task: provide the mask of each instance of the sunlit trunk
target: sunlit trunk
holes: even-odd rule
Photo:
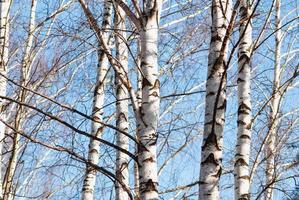
[[[35,26],[37,0],[31,0],[30,18],[28,34],[27,39],[25,43],[25,51],[24,56],[22,61],[21,76],[21,80],[20,82],[22,86],[27,86],[29,81],[31,66],[31,53],[33,46],[33,42],[34,36],[33,34]],[[14,192],[13,179],[16,169],[17,169],[18,159],[20,151],[20,136],[18,133],[14,133],[13,137],[12,152],[8,162],[7,170],[5,175],[4,188],[4,200],[9,200],[13,199]],[[23,106],[18,106],[16,115],[15,120],[15,130],[21,130],[22,126],[24,120],[25,110]],[[21,88],[19,92],[19,102],[26,102],[26,89]]]
[[[128,101],[129,95],[127,90],[125,86],[122,82],[120,76],[125,80],[128,75],[128,52],[126,44],[126,32],[122,30],[126,30],[125,19],[125,14],[123,10],[117,8],[115,18],[115,31],[116,57],[119,62],[121,66],[119,72],[116,72],[116,78],[115,82],[116,88],[116,100],[117,98],[116,107],[116,125],[118,129],[124,132],[128,132]],[[116,160],[116,178],[123,183],[129,189],[129,172],[128,168],[129,156],[123,152],[117,151]],[[123,187],[118,181],[115,185],[116,195],[116,200],[127,200],[129,199],[127,191]],[[117,146],[127,150],[129,149],[129,138],[123,134],[117,132]]]
[[[105,79],[108,71],[109,65],[108,59],[105,53],[99,50],[98,53],[98,67],[97,78],[95,87],[94,92],[93,106],[92,113],[92,117],[96,120],[102,121],[103,109],[105,94],[104,95],[105,83]],[[96,170],[93,166],[86,165],[86,172],[83,184],[82,193],[82,200],[94,200],[94,190],[96,182]],[[109,34],[107,30],[110,26],[111,15],[112,11],[112,5],[111,1],[107,0],[104,3],[104,12],[103,16],[104,16],[102,27],[103,31],[103,40],[108,44]],[[96,140],[90,139],[88,154],[88,161],[93,164],[97,165],[99,161],[99,147],[100,143]],[[100,123],[92,121],[92,127],[91,134],[99,138],[102,136],[103,131],[104,127]],[[100,49],[100,43],[99,46]]]
[[[158,77],[159,73],[158,68],[158,51],[157,47],[158,37],[158,27],[162,3],[162,0],[146,0],[145,5],[144,15],[142,18],[142,26],[140,30],[141,58],[142,84],[142,102],[140,112],[140,118],[138,122],[138,138],[140,143],[138,148],[139,172],[139,184],[140,198],[143,200],[154,200],[158,199],[158,188],[157,165],[156,152],[157,138],[157,129],[159,113],[160,97],[160,93],[159,89],[160,85]]]
[[[205,113],[204,130],[202,146],[199,190],[199,200],[214,200],[219,199],[219,181],[222,167],[221,167],[223,139],[222,140],[225,121],[226,99],[226,75],[225,71],[226,65],[226,56],[227,46],[223,52],[222,51],[223,42],[226,33],[227,25],[226,15],[229,11],[228,0],[212,0],[212,20],[211,35],[210,48],[208,60],[208,69],[206,87],[206,96],[205,103],[206,101]]]
[[[137,75],[137,88],[136,97],[138,102],[138,106],[141,107],[142,103],[142,78],[140,64],[141,64],[140,59],[141,58],[140,51],[140,38],[138,38],[137,43],[137,57],[136,61],[137,63],[136,71]],[[135,199],[137,199],[138,200],[140,196],[139,191],[139,174],[138,163],[136,162],[134,162],[134,187]],[[135,148],[135,154],[138,155],[138,146],[136,143]],[[136,137],[138,133],[138,129],[136,132]],[[138,123],[137,126],[138,128]]]
[[[238,78],[237,82],[238,88],[238,122],[237,120],[238,128],[236,151],[234,168],[235,174],[235,200],[249,200],[249,172],[250,174],[249,167],[250,150],[251,140],[251,103],[250,92],[251,94],[250,83],[251,71],[250,58],[252,43],[252,27],[250,18],[251,14],[250,2],[246,0],[242,0],[240,4],[240,10],[239,8],[240,18],[240,22],[239,31],[240,39],[238,57]]]
[[[275,17],[276,21],[275,26],[276,30],[275,41],[275,56],[274,75],[273,86],[271,106],[270,114],[269,127],[269,134],[268,139],[266,145],[266,181],[268,189],[266,191],[266,195],[265,200],[273,200],[273,188],[276,176],[275,171],[275,159],[276,151],[275,153],[276,141],[277,127],[279,123],[278,117],[279,111],[279,104],[281,97],[279,93],[280,81],[280,72],[281,68],[280,65],[280,61],[281,53],[280,55],[281,47],[281,41],[282,37],[280,27],[281,27],[280,10],[280,0],[276,0],[275,6],[276,10],[276,14]]]
[[[8,55],[9,35],[9,14],[10,0],[5,0],[0,2],[0,55],[0,73],[4,75],[6,75],[7,71]],[[6,94],[7,80],[2,76],[0,76],[0,95],[2,96],[6,96]],[[4,137],[5,133],[5,126],[1,121],[0,123],[0,152],[2,152],[3,142]],[[0,116],[2,120],[6,120],[5,109],[5,103],[3,99],[0,99]],[[3,184],[2,186],[3,179],[2,170],[2,165],[0,165],[0,198],[1,200],[3,197]],[[2,153],[0,153],[0,164],[2,163]]]

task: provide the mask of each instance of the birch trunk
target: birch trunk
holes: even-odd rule
[[[108,59],[105,53],[99,50],[98,53],[98,65],[97,80],[94,92],[93,106],[92,113],[92,117],[97,120],[102,121],[103,110],[102,109],[104,102],[105,77],[108,71],[109,65]],[[83,184],[82,193],[82,200],[94,200],[94,191],[96,180],[96,170],[93,166],[86,165],[86,169],[85,176]],[[105,0],[104,5],[104,17],[102,26],[103,30],[103,39],[107,44],[109,39],[109,34],[107,30],[110,26],[111,17],[112,9],[112,4],[110,0]],[[97,165],[99,161],[99,147],[100,143],[96,140],[90,139],[88,155],[88,161],[93,164]],[[99,123],[93,121],[92,124],[91,134],[95,136],[100,138],[103,132],[103,126]],[[102,46],[99,44],[99,48]]]
[[[238,122],[237,120],[238,128],[236,151],[234,168],[235,174],[235,200],[249,200],[249,185],[250,187],[249,178],[249,165],[251,138],[251,112],[250,83],[251,71],[250,58],[252,43],[252,27],[250,19],[251,13],[250,3],[246,0],[242,0],[240,3],[240,7],[239,11],[240,15],[240,22],[239,31],[240,39],[238,57],[238,78],[237,82],[238,86]]]
[[[141,67],[141,59],[140,38],[138,38],[137,43],[137,53],[138,51],[136,63],[137,65],[136,74],[137,72],[137,89],[136,96],[138,103],[138,107],[141,107],[142,103],[142,82]],[[137,200],[140,198],[139,189],[139,176],[138,163],[136,162],[134,162],[134,185],[135,199]],[[136,144],[135,147],[135,154],[138,155],[138,144]],[[137,127],[137,131],[136,135],[138,138],[138,124]]]
[[[203,141],[202,144],[199,192],[199,200],[214,200],[219,199],[219,181],[221,173],[222,146],[223,128],[224,130],[226,103],[226,75],[225,71],[226,65],[226,56],[227,46],[221,53],[227,26],[227,21],[225,18],[229,10],[228,5],[229,1],[225,0],[212,0],[212,20],[211,35],[210,48],[208,60],[208,69],[206,87],[206,96],[205,103],[206,101],[205,115]]]
[[[138,119],[138,132],[139,144],[138,148],[139,188],[140,198],[143,200],[158,200],[158,189],[157,166],[156,152],[157,136],[157,129],[159,113],[160,96],[159,91],[160,84],[158,78],[158,63],[157,59],[158,51],[157,45],[158,39],[158,26],[162,4],[162,0],[146,0],[145,5],[144,15],[142,18],[142,26],[140,29],[141,57],[142,85],[142,104],[140,110],[140,119]]]
[[[30,75],[31,63],[31,53],[33,46],[34,33],[36,13],[37,0],[31,0],[30,18],[29,27],[27,40],[26,40],[24,57],[23,57],[21,69],[21,79],[20,84],[26,87],[28,84]],[[17,168],[19,152],[20,152],[20,143],[19,145],[20,136],[18,133],[14,133],[13,139],[12,152],[9,160],[4,182],[4,191],[3,200],[9,200],[13,199],[14,195],[13,180],[14,175]],[[16,115],[15,120],[15,129],[18,130],[22,129],[22,124],[24,120],[25,110],[23,106],[18,106]],[[18,100],[21,102],[26,102],[26,90],[21,88]]]
[[[119,130],[126,132],[128,132],[128,101],[129,95],[127,90],[124,84],[122,83],[121,78],[125,80],[128,75],[128,53],[126,43],[126,33],[121,30],[126,30],[125,19],[125,15],[124,10],[116,8],[115,23],[115,31],[116,57],[120,64],[121,68],[118,73],[116,71],[116,78],[115,82],[116,88],[116,101],[117,99],[116,108],[116,125]],[[129,189],[129,172],[128,168],[129,156],[123,152],[117,151],[116,160],[116,175],[117,179],[123,183]],[[129,198],[128,194],[121,184],[117,181],[115,185],[116,195],[116,200],[128,200]],[[129,150],[129,138],[123,134],[117,132],[117,146]]]
[[[10,0],[5,0],[0,2],[0,57],[0,73],[6,76],[7,70],[8,57],[9,33],[9,14]],[[6,125],[1,122],[0,123],[0,163],[2,163],[2,153],[3,141],[5,133],[5,126]],[[0,76],[0,95],[2,96],[6,96],[6,94],[7,80],[2,76]],[[3,121],[4,120],[6,119],[5,110],[5,103],[3,99],[1,99],[0,102],[0,117]],[[0,164],[0,199],[3,199],[2,170],[2,164]]]
[[[275,5],[276,13],[275,17],[276,21],[275,25],[277,30],[275,37],[275,61],[274,70],[273,91],[272,96],[270,116],[269,125],[269,136],[266,145],[266,181],[268,188],[266,191],[266,195],[265,200],[271,200],[273,197],[273,187],[275,180],[275,153],[276,137],[277,127],[279,123],[278,117],[279,109],[279,104],[281,97],[279,93],[280,81],[280,61],[281,41],[282,37],[280,27],[281,27],[280,10],[280,0],[276,0]]]

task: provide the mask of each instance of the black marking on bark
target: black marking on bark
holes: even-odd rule
[[[145,151],[149,151],[143,144],[139,142],[137,146],[138,154],[140,154],[140,153]]]
[[[142,188],[141,189],[141,193],[149,192],[153,191],[158,192],[157,187],[157,183],[152,181],[152,179],[150,179],[146,182],[141,184],[145,186]]]
[[[239,114],[251,114],[247,111],[251,111],[251,108],[243,102],[239,105],[238,110]]]
[[[202,160],[201,164],[205,164],[210,163],[215,165],[219,165],[219,161],[215,159],[214,154],[212,153],[210,153],[208,157],[203,161]]]
[[[122,112],[120,112],[118,116],[117,122],[118,122],[123,119],[126,121],[127,121],[127,116]]]
[[[241,52],[243,53],[239,56],[238,60],[239,62],[244,61],[244,63],[249,63],[250,59],[246,53],[247,52]],[[241,69],[240,70],[241,72]]]
[[[152,85],[149,81],[149,80],[144,77],[142,79],[142,87],[145,88],[147,86],[151,87]]]
[[[225,109],[224,110],[227,108],[226,107],[226,99],[224,99],[223,104],[216,109],[221,110]]]
[[[238,179],[241,179],[250,180],[250,176],[242,176],[238,177]]]
[[[220,167],[216,174],[212,175],[214,177],[219,179],[222,173],[222,167]]]
[[[159,97],[158,93],[156,91],[152,93],[151,92],[150,96]]]
[[[207,92],[206,96],[211,96],[215,95],[215,92],[212,91],[208,93]]]
[[[213,132],[211,132],[208,136],[204,142],[204,145],[202,146],[202,150],[205,150],[206,147],[211,146],[215,146],[217,149],[218,150],[220,151],[221,149],[218,144],[217,137],[215,133]]]
[[[141,61],[140,66],[141,64],[141,67],[147,66],[149,64],[144,61]]]
[[[154,84],[153,89],[159,89],[160,87],[160,81],[157,79]]]
[[[248,135],[243,134],[238,138],[242,139],[246,139],[250,140],[252,138]]]
[[[240,78],[238,78],[237,81],[237,83],[245,82],[246,81]]]
[[[237,120],[237,124],[238,126],[242,125],[246,125],[246,123],[245,122],[241,120]]]
[[[242,194],[244,195],[240,195],[242,196],[237,199],[239,200],[249,200],[250,199],[250,195],[248,194]]]
[[[223,39],[216,33],[215,35],[211,37],[211,43],[213,43],[217,41],[221,41]]]
[[[150,163],[154,162],[154,161],[153,157],[152,157],[145,159],[141,162],[152,162]]]
[[[235,165],[242,166],[249,166],[247,162],[242,158],[238,158],[235,162]]]

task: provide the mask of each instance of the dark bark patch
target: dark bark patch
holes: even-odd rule
[[[214,146],[218,149],[216,150],[221,150],[218,144],[217,137],[215,133],[213,132],[209,134],[205,141],[204,146],[203,144],[202,149],[203,151],[206,147],[210,146]]]
[[[246,125],[246,123],[245,122],[241,120],[237,120],[237,124],[238,126],[242,125]]]
[[[212,91],[206,94],[208,95],[205,96],[211,96],[215,95],[215,92]]]
[[[248,176],[240,176],[239,179],[251,180],[250,179],[250,177]]]
[[[216,109],[220,110],[225,110],[226,108],[226,99],[224,99],[223,104]]]
[[[154,161],[153,157],[151,157],[149,158],[145,159],[141,162],[154,162]]]
[[[238,114],[241,115],[239,114],[244,114],[249,115],[251,110],[252,109],[243,102],[239,105],[238,110]]]
[[[249,199],[249,194],[244,194],[239,198],[237,199],[240,200],[249,200],[250,198]]]
[[[148,79],[144,78],[142,80],[142,86],[143,88],[147,86],[151,87],[152,85],[149,81]]]
[[[248,166],[248,162],[247,164],[246,161],[242,158],[238,158],[235,163],[235,165],[242,166]]]
[[[202,164],[205,164],[210,163],[215,165],[219,165],[219,164],[218,160],[216,160],[213,153],[210,153],[208,157],[203,161],[202,160]]]
[[[211,43],[218,41],[221,41],[223,39],[217,34],[215,34],[215,35],[211,37]]]
[[[153,182],[152,179],[149,179],[146,183],[142,183],[144,184],[144,186],[141,190],[141,193],[149,192],[154,191],[158,192],[157,187],[157,183]]]
[[[242,139],[246,139],[250,140],[252,138],[250,136],[243,134],[238,138]]]
[[[159,97],[158,93],[156,91],[152,93],[151,92],[150,96]]]
[[[238,59],[239,62],[244,60],[246,63],[249,63],[250,58],[248,56],[245,52],[241,54]]]
[[[213,177],[220,178],[222,172],[222,168],[220,167],[216,174],[212,175]]]

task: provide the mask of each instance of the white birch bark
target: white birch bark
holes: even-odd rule
[[[116,126],[120,131],[128,132],[128,101],[129,95],[127,90],[125,86],[122,82],[120,76],[125,80],[128,75],[128,52],[126,44],[126,32],[122,30],[126,30],[125,19],[125,15],[124,11],[117,6],[116,10],[115,21],[115,31],[116,57],[121,67],[117,73],[116,71],[116,81],[115,79],[116,91]],[[117,151],[116,160],[116,177],[119,181],[117,181],[115,185],[116,195],[116,200],[128,200],[129,198],[127,191],[123,187],[119,182],[120,180],[128,189],[129,187],[129,172],[128,168],[129,156],[123,152]],[[121,133],[117,133],[117,146],[129,150],[129,138]]]
[[[137,43],[137,53],[138,51],[136,63],[137,64],[136,68],[137,78],[137,89],[136,96],[138,103],[138,107],[141,107],[142,103],[142,84],[141,65],[141,57],[140,52],[141,54],[140,43],[140,38],[138,38]],[[136,162],[134,162],[134,187],[135,199],[138,200],[140,196],[139,191],[139,174],[138,163]],[[138,155],[138,146],[136,143],[135,148],[135,154]],[[136,137],[138,137],[138,124],[137,127]]]
[[[239,9],[240,19],[239,31],[240,39],[238,57],[238,78],[237,82],[238,88],[238,122],[237,120],[238,128],[236,151],[234,168],[235,174],[235,200],[249,200],[249,191],[250,183],[249,172],[250,174],[249,167],[250,150],[251,140],[251,100],[250,95],[251,91],[250,86],[251,68],[250,61],[250,57],[252,45],[252,28],[251,21],[249,21],[251,14],[251,9],[250,2],[246,0],[241,0]]]
[[[37,0],[32,0],[31,3],[29,23],[28,36],[25,43],[25,51],[24,56],[22,61],[21,76],[21,80],[20,82],[22,86],[27,86],[29,81],[31,65],[31,53],[33,46],[34,33],[36,14]],[[15,172],[17,168],[19,152],[20,152],[20,136],[18,133],[14,133],[13,139],[12,152],[9,160],[5,178],[4,183],[4,191],[3,200],[9,200],[13,199],[15,189],[13,185],[13,179]],[[25,110],[23,106],[18,106],[15,121],[15,130],[21,130],[24,119]],[[19,101],[24,103],[26,100],[26,90],[20,88]]]
[[[9,49],[8,51],[9,39],[9,14],[10,0],[5,0],[0,2],[0,57],[0,73],[6,76],[7,72],[7,68]],[[3,144],[2,142],[4,138],[5,132],[5,127],[6,127],[4,123],[0,122],[0,183],[1,181],[0,190],[0,199],[3,199],[3,191],[2,189],[3,187],[2,182],[3,184],[2,175],[2,152]],[[2,76],[0,76],[0,95],[2,96],[6,96],[6,94],[7,80]],[[3,99],[1,99],[0,102],[0,117],[3,121],[4,120],[6,119],[5,110],[5,103]]]
[[[99,50],[98,53],[98,68],[96,84],[94,91],[93,107],[92,112],[92,117],[98,121],[102,121],[103,112],[102,108],[104,104],[104,100],[105,78],[108,71],[109,65],[108,59],[105,53]],[[82,193],[82,200],[94,200],[94,191],[96,180],[96,170],[93,166],[86,165],[86,169],[85,176],[83,184]],[[103,31],[103,40],[108,44],[109,37],[109,33],[106,29],[110,27],[111,16],[112,10],[112,4],[110,0],[105,0],[104,4],[103,21],[102,27]],[[100,142],[96,140],[90,139],[88,155],[88,161],[93,164],[97,165],[99,161],[99,148]],[[93,121],[92,124],[91,134],[95,136],[100,138],[103,132],[103,126],[99,123]]]
[[[280,0],[276,0],[275,5],[276,13],[275,17],[276,21],[275,26],[277,30],[275,37],[275,59],[274,70],[273,87],[271,105],[269,125],[269,135],[266,144],[266,181],[268,188],[266,191],[265,198],[267,200],[272,200],[273,196],[273,188],[275,180],[275,157],[276,137],[277,127],[279,123],[278,115],[279,113],[279,104],[281,97],[279,93],[280,81],[280,75],[281,69],[280,65],[281,49],[281,41],[282,37],[280,27],[281,27],[280,8]]]
[[[205,115],[203,141],[202,144],[200,176],[199,187],[199,200],[214,200],[219,199],[219,181],[222,169],[221,165],[223,140],[223,132],[225,120],[226,100],[226,75],[225,71],[227,46],[221,53],[227,26],[227,21],[225,18],[228,13],[229,9],[227,6],[229,2],[228,0],[212,0],[212,20],[211,35],[210,48],[208,60],[208,69],[206,87],[206,96],[205,103],[206,101]]]
[[[140,119],[138,119],[138,135],[139,141],[138,152],[139,184],[139,191],[141,200],[158,200],[158,188],[157,165],[156,153],[157,135],[157,129],[159,113],[160,95],[159,89],[160,85],[158,77],[158,63],[157,59],[158,51],[157,45],[158,39],[158,26],[162,4],[162,0],[145,0],[145,6],[144,15],[142,18],[142,24],[140,30],[141,56],[142,85],[142,104],[140,110]]]

